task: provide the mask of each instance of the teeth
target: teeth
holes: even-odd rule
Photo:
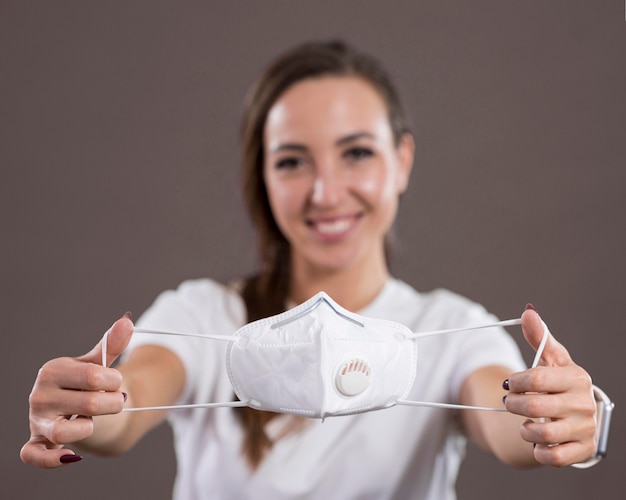
[[[330,234],[337,234],[345,231],[349,229],[350,225],[350,221],[346,219],[342,219],[331,222],[318,222],[316,225],[318,231],[323,233]]]

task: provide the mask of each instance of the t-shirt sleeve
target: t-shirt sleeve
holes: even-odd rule
[[[222,286],[208,280],[197,280],[182,283],[177,289],[162,292],[136,323],[136,327],[161,331],[197,334],[211,334],[228,335],[233,333],[231,324],[228,320],[228,310]],[[223,370],[225,342],[186,336],[141,333],[135,332],[125,355],[142,345],[157,345],[169,349],[180,359],[185,370],[185,386],[176,404],[195,402],[198,391],[198,383],[201,379],[203,387],[213,385]],[[229,331],[218,331],[226,328]]]

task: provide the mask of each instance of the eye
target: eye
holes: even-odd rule
[[[374,152],[371,148],[360,146],[356,147],[353,147],[347,150],[343,155],[348,159],[354,161],[359,161],[367,159],[374,156]]]
[[[304,163],[302,158],[295,157],[285,157],[276,161],[275,165],[276,169],[283,170],[291,170],[295,169],[299,167]]]

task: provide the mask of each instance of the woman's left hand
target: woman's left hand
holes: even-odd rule
[[[592,390],[592,383],[589,374],[573,361],[565,347],[549,333],[549,338],[537,367],[513,374],[508,379],[509,392],[505,400],[506,410],[530,418],[522,424],[520,432],[523,439],[534,444],[534,457],[540,464],[556,466],[565,466],[584,461],[595,455],[596,446],[596,405]],[[532,308],[528,308],[522,316],[522,327],[526,340],[536,350],[540,344],[544,331],[542,320]]]

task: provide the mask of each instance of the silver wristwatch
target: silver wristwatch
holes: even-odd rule
[[[592,387],[597,406],[596,413],[597,424],[596,435],[596,452],[594,456],[583,462],[572,464],[573,467],[584,469],[594,466],[606,456],[610,424],[612,413],[615,405],[604,391],[594,385]]]

